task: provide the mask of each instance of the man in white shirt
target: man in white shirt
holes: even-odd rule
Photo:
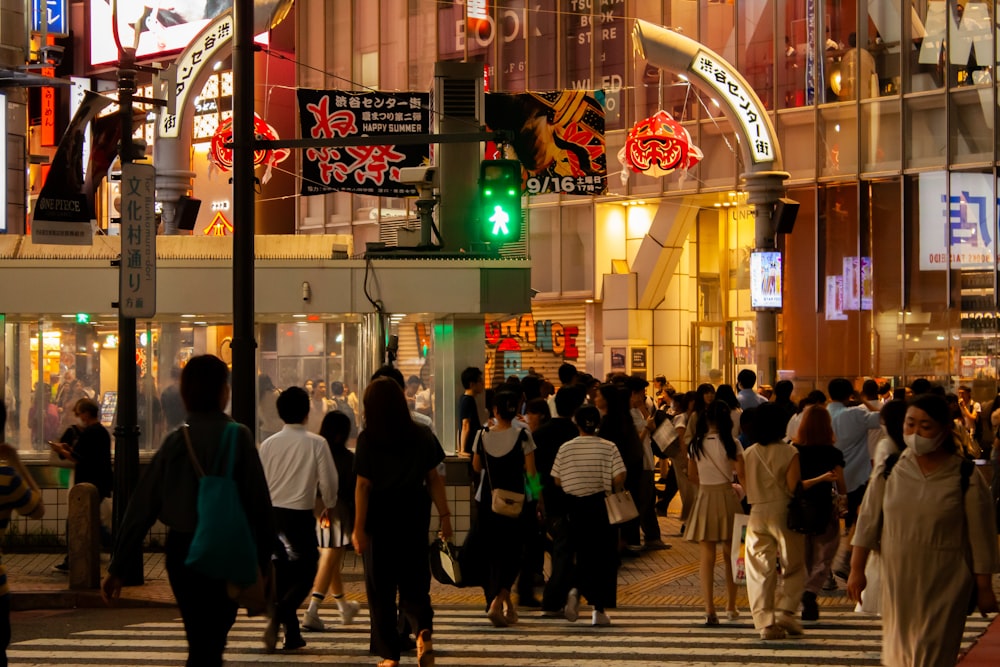
[[[959,404],[963,417],[964,424],[970,436],[974,437],[978,420],[982,410],[980,403],[971,399],[971,389],[966,385],[962,385],[958,388]]]
[[[284,650],[302,648],[306,643],[302,637],[296,610],[310,593],[317,569],[319,555],[316,535],[314,510],[318,491],[327,510],[335,506],[338,492],[338,476],[331,452],[324,438],[308,431],[306,427],[310,410],[310,398],[303,388],[289,387],[277,397],[277,410],[285,425],[283,429],[263,442],[260,448],[260,457],[268,484],[279,537],[283,547],[275,555],[277,605],[274,616],[268,624],[264,637],[265,646],[270,651],[275,648],[279,624],[285,627]]]
[[[757,382],[757,375],[753,370],[747,369],[742,369],[737,376],[738,390],[737,399],[741,409],[745,410],[759,406],[760,404],[768,402],[768,399],[755,391],[754,388]]]

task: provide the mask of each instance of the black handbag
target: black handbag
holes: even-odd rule
[[[795,532],[807,535],[819,535],[825,532],[831,520],[832,514],[832,503],[828,503],[825,507],[809,498],[801,482],[799,482],[789,503],[787,517],[787,527]]]

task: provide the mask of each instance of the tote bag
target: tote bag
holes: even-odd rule
[[[190,459],[199,479],[197,505],[197,524],[185,564],[206,577],[221,579],[241,587],[252,586],[259,579],[255,544],[233,475],[235,465],[238,424],[230,423],[225,427],[217,468],[224,468],[224,474],[206,475],[195,455],[187,426],[182,428]]]
[[[731,557],[732,570],[734,583],[741,584],[746,583],[746,536],[749,516],[742,514],[735,514],[733,522],[733,526],[730,559]]]
[[[610,525],[615,525],[627,522],[638,517],[639,513],[629,491],[623,489],[616,493],[608,493],[604,499]]]

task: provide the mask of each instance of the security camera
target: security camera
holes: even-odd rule
[[[311,287],[309,282],[305,281],[302,284],[302,300],[306,303],[310,302],[311,298]]]
[[[436,166],[425,166],[401,168],[399,171],[399,179],[401,183],[423,187],[434,187],[438,185],[438,171]]]
[[[64,54],[64,47],[59,45],[44,45],[39,48],[38,57],[40,63],[47,63],[53,66],[58,67],[62,62]]]

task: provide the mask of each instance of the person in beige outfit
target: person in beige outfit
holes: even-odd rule
[[[782,441],[785,430],[780,415],[781,408],[773,403],[765,403],[756,408],[753,428],[758,442],[744,452],[747,499],[751,506],[746,539],[747,590],[754,624],[762,639],[769,640],[802,635],[802,626],[795,617],[805,584],[804,536],[787,529],[788,503],[801,477],[797,449]],[[777,565],[780,561],[783,583],[779,596],[777,592]]]

